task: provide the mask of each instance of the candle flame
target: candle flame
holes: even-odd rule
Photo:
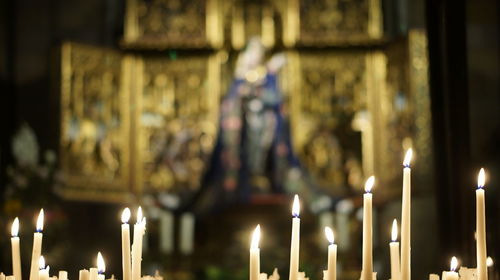
[[[456,257],[454,256],[453,256],[450,263],[450,271],[455,271],[457,269],[458,265],[458,261]]]
[[[411,148],[409,148],[406,153],[404,159],[403,164],[405,167],[409,167],[410,165],[410,163],[412,156],[413,153]]]
[[[251,241],[251,245],[250,248],[253,249],[258,249],[259,247],[260,236],[261,234],[260,225],[257,225],[253,232]]]
[[[123,211],[121,216],[121,220],[123,224],[128,223],[129,219],[130,219],[131,213],[130,209],[127,206]]]
[[[105,263],[101,253],[99,252],[98,251],[97,258],[97,267],[99,274],[101,274],[105,272],[106,266],[105,268]]]
[[[365,183],[365,191],[368,193],[370,193],[372,189],[375,182],[375,178],[374,176],[370,176]]]
[[[145,228],[146,225],[146,217],[143,217],[141,222]]]
[[[330,227],[326,226],[324,230],[325,234],[326,237],[330,244],[334,244],[334,235],[333,231]]]
[[[11,235],[12,237],[16,237],[18,236],[19,228],[19,221],[18,217],[16,217],[13,222],[11,228]]]
[[[294,197],[294,199],[292,209],[292,214],[294,217],[298,217],[300,213],[300,204],[298,195],[296,194]]]
[[[40,256],[39,261],[39,268],[40,270],[45,269],[45,260],[43,256]]]
[[[137,212],[137,216],[136,216],[137,218],[136,223],[138,223],[142,222],[143,215],[142,210],[142,209],[139,205]]]
[[[397,239],[398,235],[398,228],[397,221],[395,218],[393,221],[391,234],[391,238],[394,243]]]
[[[494,262],[491,256],[488,256],[486,262],[487,267],[493,267],[494,263]]]
[[[477,187],[479,188],[483,188],[485,184],[485,173],[484,168],[481,168],[478,175],[477,183]]]
[[[44,222],[44,214],[43,207],[40,211],[39,215],[37,220],[36,227],[37,232],[41,232],[43,230]]]

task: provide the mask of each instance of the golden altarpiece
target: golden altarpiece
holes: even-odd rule
[[[342,194],[342,189],[328,189],[328,183],[348,184],[355,189],[361,187],[364,174],[377,174],[379,185],[394,186],[400,169],[389,168],[400,161],[406,148],[414,145],[419,162],[431,162],[430,114],[426,36],[422,30],[410,30],[404,39],[388,40],[384,35],[380,0],[266,0],[254,1],[232,0],[126,0],[125,29],[120,51],[67,42],[62,47],[60,66],[61,120],[60,162],[68,182],[63,194],[68,198],[101,201],[132,201],[137,195],[156,191],[179,192],[199,189],[217,138],[221,100],[233,76],[233,57],[253,36],[259,36],[269,53],[285,52],[287,62],[279,75],[282,94],[289,112],[294,152],[319,185],[332,194]],[[166,146],[170,159],[183,168],[155,166],[155,159]],[[430,179],[431,165],[421,164],[418,171]],[[390,196],[399,191],[385,187],[377,191],[380,196]]]

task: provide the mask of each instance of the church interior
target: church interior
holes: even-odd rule
[[[500,70],[500,2],[491,0],[265,0],[8,0],[0,2],[0,88],[1,94],[0,203],[0,280],[108,280],[241,280],[316,279],[335,280],[418,279],[441,280],[500,280]]]

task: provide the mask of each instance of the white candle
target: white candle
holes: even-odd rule
[[[43,209],[41,209],[38,217],[36,227],[36,231],[34,234],[33,246],[32,251],[32,255],[30,273],[30,280],[39,280],[39,261],[41,254],[43,234],[42,235],[44,217],[44,213]]]
[[[160,249],[162,253],[168,254],[172,253],[174,246],[173,247],[174,241],[174,218],[173,214],[169,211],[161,211],[160,216]]]
[[[16,217],[13,222],[11,228],[11,242],[12,262],[12,266],[13,274],[16,280],[22,280],[21,266],[20,251],[20,240],[18,236],[19,228],[19,219]]]
[[[488,278],[486,260],[487,262],[486,237],[485,204],[485,193],[484,189],[485,181],[485,173],[483,168],[481,168],[478,176],[478,180],[476,194],[476,243],[477,265],[477,280],[487,280]]]
[[[6,277],[4,273],[2,272],[0,272],[0,280],[6,280]]]
[[[6,276],[6,280],[15,280],[15,276],[11,275],[10,276]]]
[[[457,272],[455,271],[458,265],[458,261],[456,257],[452,257],[450,265],[450,271],[443,271],[442,276],[442,280],[458,280],[459,278],[459,276]]]
[[[361,280],[373,280],[373,254],[372,250],[373,246],[372,235],[372,197],[371,190],[373,186],[375,181],[375,177],[371,175],[368,179],[365,184],[365,193],[363,197],[363,233],[362,256],[362,269]]]
[[[145,225],[146,221],[142,214],[142,210],[139,206],[137,213],[137,221],[134,227],[134,233],[132,249],[132,280],[140,280],[141,276],[142,247],[143,237],[145,229]],[[94,280],[93,278],[89,280]]]
[[[79,271],[79,280],[89,280],[89,271],[87,269],[83,269]]]
[[[68,275],[67,271],[59,271],[58,274],[58,280],[68,280]]]
[[[43,256],[40,256],[38,262],[39,269],[38,274],[40,276],[38,276],[40,280],[49,280],[49,274],[50,268],[48,265],[45,269],[45,261]]]
[[[97,268],[98,274],[97,279],[100,280],[105,280],[105,274],[104,276],[105,268],[105,263],[101,253],[99,252],[98,251],[97,260]]]
[[[89,280],[97,280],[98,276],[98,269],[94,267],[89,269]]]
[[[439,280],[439,275],[435,274],[429,274],[429,280]]]
[[[401,233],[401,272],[400,276],[401,280],[411,280],[411,174],[410,163],[412,156],[412,149],[410,148],[406,153],[403,164],[404,165],[403,182],[402,200]]]
[[[182,254],[187,255],[191,254],[193,252],[194,244],[194,238],[195,220],[194,215],[191,213],[183,213],[180,219],[180,250]]]
[[[394,219],[392,227],[391,236],[392,242],[390,242],[390,250],[391,272],[391,279],[394,280],[399,280],[400,278],[400,261],[399,242],[395,241],[397,240],[398,232],[397,221],[398,220]]]
[[[327,272],[324,276],[326,275],[326,279],[329,280],[336,280],[336,274],[337,252],[337,246],[334,242],[334,234],[331,228],[329,227],[325,227],[324,232],[325,230],[325,235],[329,243],[328,250],[328,263]]]
[[[290,263],[289,280],[297,280],[299,276],[299,257],[300,235],[300,220],[299,216],[300,212],[300,206],[299,199],[298,195],[295,195],[292,210],[293,219],[292,220],[292,229],[291,244],[290,259]]]
[[[257,225],[257,226],[253,232],[251,241],[250,252],[250,280],[259,280],[260,270],[260,251],[259,247],[260,233],[260,225]]]
[[[121,227],[122,245],[122,266],[123,280],[131,280],[131,260],[130,237],[130,227],[128,223],[129,219],[130,219],[131,213],[129,208],[125,208],[122,213],[121,218],[122,223]]]

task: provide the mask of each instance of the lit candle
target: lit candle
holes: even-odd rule
[[[145,228],[146,219],[143,216],[141,207],[139,207],[137,213],[137,221],[134,227],[134,234],[132,248],[132,280],[141,280],[141,272],[142,250],[142,245]],[[94,279],[89,279],[92,280]]]
[[[19,219],[16,217],[13,222],[11,228],[11,242],[12,262],[12,266],[13,274],[16,280],[22,280],[21,266],[20,251],[20,240],[18,236],[19,228]]]
[[[398,230],[397,221],[398,220],[394,219],[392,226],[391,236],[392,242],[390,242],[390,249],[391,271],[391,279],[394,280],[399,280],[400,276],[400,261],[399,242],[397,242]]]
[[[98,251],[97,260],[97,266],[98,274],[97,279],[100,280],[105,280],[105,274],[104,276],[105,268],[105,263],[101,253],[99,252]]]
[[[476,242],[477,264],[477,280],[487,280],[488,278],[486,261],[487,261],[486,241],[485,208],[485,193],[484,189],[485,181],[485,173],[483,168],[481,168],[478,177],[476,195]]]
[[[89,280],[97,280],[98,276],[98,269],[95,267],[93,267],[89,269]]]
[[[401,233],[401,267],[400,280],[411,280],[411,212],[411,172],[410,163],[412,156],[412,149],[410,148],[406,153],[403,164],[404,165],[403,182],[402,200]]]
[[[89,280],[89,271],[87,269],[83,269],[79,271],[79,280]]]
[[[68,275],[67,271],[59,271],[58,276],[58,280],[68,280]]]
[[[41,255],[42,242],[43,236],[42,232],[43,228],[44,217],[44,213],[43,209],[41,209],[37,220],[36,227],[36,231],[34,234],[33,246],[32,251],[32,255],[30,273],[30,280],[38,280],[39,278],[39,262]]]
[[[299,256],[300,234],[300,217],[299,219],[300,207],[299,199],[298,195],[295,195],[292,210],[293,219],[292,220],[292,229],[291,244],[290,259],[290,263],[289,280],[297,280],[299,276]]]
[[[442,280],[458,280],[459,278],[459,276],[457,272],[456,271],[458,265],[458,261],[456,257],[452,257],[450,264],[450,271],[443,271],[442,276]]]
[[[328,250],[328,264],[327,271],[325,275],[327,280],[336,280],[336,273],[337,251],[337,246],[334,242],[334,234],[331,228],[329,227],[325,227],[324,232],[325,230],[325,235],[329,243]]]
[[[375,181],[375,177],[371,175],[368,179],[365,184],[365,193],[363,197],[363,233],[362,256],[362,271],[361,280],[373,280],[373,268],[372,235],[372,195],[371,190],[373,186]]]
[[[253,232],[251,241],[250,252],[250,280],[259,280],[260,270],[260,251],[259,247],[260,233],[260,225],[257,225],[257,226]]]
[[[131,213],[129,208],[125,208],[122,213],[121,218],[122,223],[121,227],[122,245],[122,264],[123,280],[131,280],[131,260],[130,237],[130,227],[128,223],[129,219],[130,219]]]
[[[40,256],[39,259],[38,263],[39,269],[38,273],[39,275],[39,279],[42,280],[49,280],[49,274],[50,268],[49,266],[45,267],[45,261],[43,256]]]

